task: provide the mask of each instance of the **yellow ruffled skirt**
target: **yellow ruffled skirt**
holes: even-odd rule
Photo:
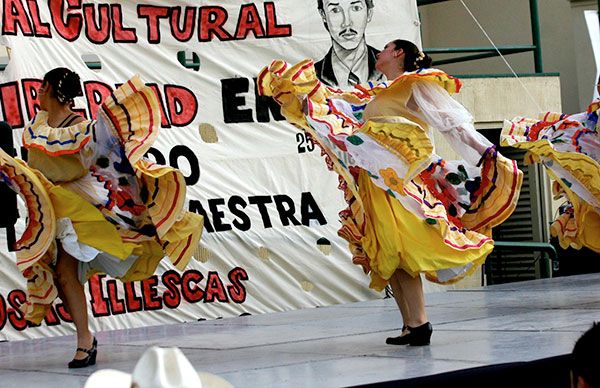
[[[438,270],[462,267],[469,263],[468,267],[461,274],[461,278],[474,272],[493,249],[493,240],[486,236],[471,232],[472,244],[471,249],[459,250],[447,242],[447,237],[464,240],[463,232],[452,232],[446,223],[432,224],[408,211],[395,199],[372,183],[366,172],[361,171],[358,181],[359,191],[364,207],[365,219],[363,236],[359,243],[369,259],[369,266],[371,270],[371,287],[380,290],[386,286],[389,279],[397,269],[401,269],[414,276],[424,271],[429,279],[439,279]]]
[[[544,165],[548,174],[553,180],[553,192],[556,199],[564,198],[566,201],[550,228],[551,234],[558,238],[561,247],[565,249],[569,247],[580,249],[584,246],[600,253],[600,136],[598,132],[598,113],[600,109],[600,102],[590,104],[586,112],[570,115],[548,112],[541,115],[539,119],[517,118],[505,122],[501,135],[502,145],[515,147],[526,151],[525,164],[540,163]]]
[[[316,77],[312,61],[307,60],[292,66],[278,60],[262,70],[258,79],[258,89],[261,94],[273,97],[282,107],[282,114],[293,124],[306,130],[320,146],[328,167],[339,174],[340,186],[348,207],[340,212],[341,227],[338,234],[347,240],[355,263],[371,276],[371,288],[382,290],[395,271],[401,269],[414,276],[424,272],[429,280],[444,284],[456,282],[476,270],[493,248],[491,228],[504,221],[515,208],[523,176],[514,162],[503,157],[492,148],[486,150],[477,166],[469,166],[461,161],[445,161],[433,154],[433,146],[425,127],[400,114],[375,116],[363,121],[362,112],[375,96],[398,97],[395,101],[407,101],[414,82],[434,82],[451,94],[460,90],[460,82],[438,70],[428,69],[402,75],[391,83],[368,87],[363,85],[348,93],[323,86]]]
[[[152,275],[161,259],[166,255],[177,268],[182,269],[186,266],[200,239],[203,222],[202,216],[185,211],[184,207],[186,187],[183,175],[174,168],[154,164],[143,158],[157,136],[160,123],[160,110],[155,93],[135,77],[116,90],[103,104],[97,121],[81,123],[71,127],[56,129],[46,125],[47,113],[42,111],[24,131],[23,142],[25,147],[38,151],[54,163],[38,163],[41,169],[53,168],[47,172],[53,177],[72,176],[77,162],[84,166],[83,176],[71,181],[53,183],[40,172],[0,150],[0,178],[21,196],[28,210],[26,230],[16,243],[18,268],[27,280],[27,301],[22,307],[27,320],[40,323],[57,295],[51,263],[57,255],[57,221],[66,220],[76,235],[77,242],[90,249],[105,253],[120,260],[130,259],[125,273],[118,276],[124,281],[145,279]],[[85,276],[92,276],[97,270],[90,270]]]

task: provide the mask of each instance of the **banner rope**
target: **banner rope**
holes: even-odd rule
[[[476,24],[490,43],[494,48],[511,72],[518,81],[521,86],[525,91],[527,95],[538,109],[538,112],[543,112],[543,110],[536,100],[532,95],[529,90],[522,81],[505,57],[500,51],[497,46],[484,28],[470,9],[463,0],[460,0],[461,3],[472,18]]]

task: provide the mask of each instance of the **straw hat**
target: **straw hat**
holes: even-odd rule
[[[152,347],[143,354],[137,363],[132,374],[112,369],[105,369],[97,371],[90,375],[83,388],[97,388],[101,387],[122,388],[233,388],[231,384],[222,378],[211,374],[202,372],[198,373],[179,348],[166,348]]]

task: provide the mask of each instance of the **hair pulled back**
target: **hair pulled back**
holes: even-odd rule
[[[395,49],[402,49],[405,55],[404,60],[404,71],[414,71],[419,69],[431,67],[432,61],[431,57],[426,54],[420,50],[415,44],[411,42],[406,40],[399,39],[392,42],[395,46]]]
[[[75,97],[83,95],[81,85],[80,78],[77,73],[74,72],[69,69],[63,67],[59,67],[47,72],[42,81],[51,85],[54,95],[59,102],[64,104],[71,103]]]

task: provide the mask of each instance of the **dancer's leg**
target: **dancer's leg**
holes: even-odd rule
[[[92,348],[93,336],[88,326],[88,319],[87,304],[83,286],[80,282],[78,276],[78,264],[77,260],[65,252],[59,244],[57,264],[56,265],[56,275],[60,289],[61,298],[64,298],[64,302],[76,328],[77,338],[77,347],[87,349]],[[84,359],[88,354],[83,352],[77,351],[74,358],[77,359]]]
[[[410,315],[409,307],[399,282],[397,275],[398,270],[389,278],[389,283],[392,289],[394,298],[400,310],[403,322],[403,327],[406,327],[408,324],[408,319]]]
[[[414,328],[420,326],[428,321],[427,315],[425,309],[425,302],[421,278],[420,276],[413,277],[405,271],[399,268],[394,274],[402,290],[402,293],[408,307],[408,310],[410,314],[404,321],[407,325]]]

